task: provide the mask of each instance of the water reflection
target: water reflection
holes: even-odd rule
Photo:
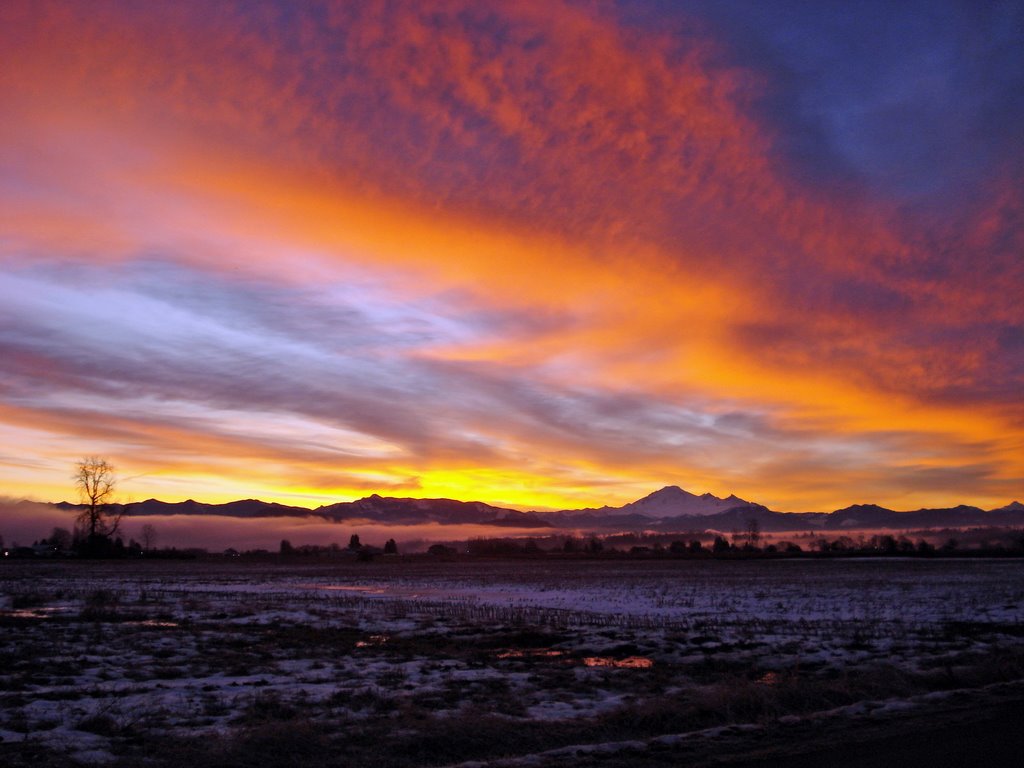
[[[564,656],[566,652],[552,649],[509,649],[496,654],[496,658],[503,659],[536,658],[552,658]]]
[[[638,656],[632,656],[620,659],[609,657],[593,656],[595,657],[585,657],[583,660],[584,665],[588,667],[632,668],[640,669],[645,668],[649,668],[653,666],[653,662],[650,658]]]
[[[365,640],[360,640],[355,643],[355,647],[359,648],[374,647],[378,647],[387,643],[390,639],[388,635],[382,634],[378,634],[376,635],[371,635]]]

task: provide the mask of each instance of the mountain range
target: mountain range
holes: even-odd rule
[[[282,517],[318,517],[334,522],[369,521],[380,524],[403,525],[434,523],[445,525],[472,524],[521,529],[565,529],[604,532],[642,529],[668,532],[705,530],[730,531],[745,529],[754,520],[762,531],[842,530],[1024,525],[1024,505],[1016,501],[991,511],[965,505],[946,508],[897,511],[872,504],[857,504],[827,513],[782,513],[732,495],[720,498],[708,493],[697,495],[675,486],[667,486],[641,499],[621,506],[545,512],[525,512],[474,501],[383,497],[376,494],[351,502],[342,502],[310,509],[250,499],[212,505],[191,500],[173,503],[153,499],[126,505],[110,505],[132,517],[163,515],[210,515],[240,518]],[[59,502],[53,506],[67,510],[79,509],[81,505]]]

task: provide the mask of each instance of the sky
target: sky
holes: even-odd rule
[[[1024,2],[776,2],[625,0],[618,2],[197,2],[5,0],[0,15],[0,496],[48,501],[74,498],[73,464],[85,455],[105,456],[117,469],[121,501],[254,498],[310,507],[372,494],[481,500],[528,510],[626,503],[668,484],[721,496],[732,493],[782,511],[825,511],[861,501],[902,509],[965,503],[994,508],[1024,495]]]

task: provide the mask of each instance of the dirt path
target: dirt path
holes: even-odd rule
[[[962,719],[957,720],[955,714],[927,715],[877,729],[851,733],[849,739],[837,741],[798,755],[776,756],[767,761],[762,757],[752,761],[726,762],[730,765],[785,765],[791,768],[948,768],[960,767],[1015,768],[1024,764],[1024,701],[1009,702],[999,708],[958,713]]]
[[[752,768],[756,766],[795,768],[1016,768],[1024,764],[1024,680],[973,691],[960,691],[949,699],[883,717],[822,716],[767,727],[737,726],[679,737],[663,737],[629,745],[584,745],[543,754],[474,764],[494,768],[638,768],[686,767],[691,768]]]

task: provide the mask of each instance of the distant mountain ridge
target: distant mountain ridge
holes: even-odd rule
[[[707,492],[698,496],[673,485],[663,488],[637,501],[625,505],[621,508],[637,514],[654,517],[660,517],[688,515],[711,515],[738,507],[752,506],[752,503],[731,495],[725,498],[719,498]]]
[[[649,518],[658,519],[668,517],[693,516],[709,516],[738,507],[757,506],[752,503],[731,495],[725,498],[720,498],[708,493],[697,495],[684,490],[674,485],[662,488],[636,501],[628,503],[620,507],[604,507],[561,511],[541,514],[546,518],[577,519],[609,517],[610,516],[642,519]]]
[[[732,495],[720,498],[708,493],[697,495],[671,485],[622,506],[546,512],[526,512],[475,501],[384,497],[376,494],[351,502],[341,502],[312,509],[248,499],[213,505],[193,500],[172,503],[151,499],[139,503],[110,505],[132,517],[163,515],[209,515],[251,519],[271,517],[318,517],[332,522],[369,521],[380,524],[409,525],[432,523],[444,525],[475,524],[499,528],[584,530],[599,532],[644,529],[668,532],[708,530],[729,531],[744,529],[753,521],[765,532],[796,531],[834,531],[864,529],[901,529],[947,527],[1024,525],[1024,505],[1017,501],[991,510],[965,505],[947,508],[898,511],[872,504],[857,504],[827,513],[782,513]],[[82,506],[59,501],[54,507],[70,510],[78,509]]]
[[[466,502],[448,499],[391,498],[374,494],[352,502],[341,502],[312,509],[250,499],[218,504],[209,504],[189,499],[182,502],[165,502],[154,499],[134,503],[110,505],[111,509],[133,517],[163,515],[209,515],[251,519],[271,517],[320,517],[331,521],[362,520],[399,525],[409,525],[433,522],[441,524],[478,524],[505,527],[536,528],[553,527],[534,513],[493,506],[482,502]],[[83,506],[61,501],[53,506],[63,509],[79,509]]]
[[[535,513],[497,507],[481,502],[467,502],[445,499],[390,498],[375,494],[353,502],[342,502],[320,507],[312,513],[336,520],[364,519],[395,524],[417,524],[427,522],[446,524],[482,524],[509,527],[544,528],[552,526]]]

